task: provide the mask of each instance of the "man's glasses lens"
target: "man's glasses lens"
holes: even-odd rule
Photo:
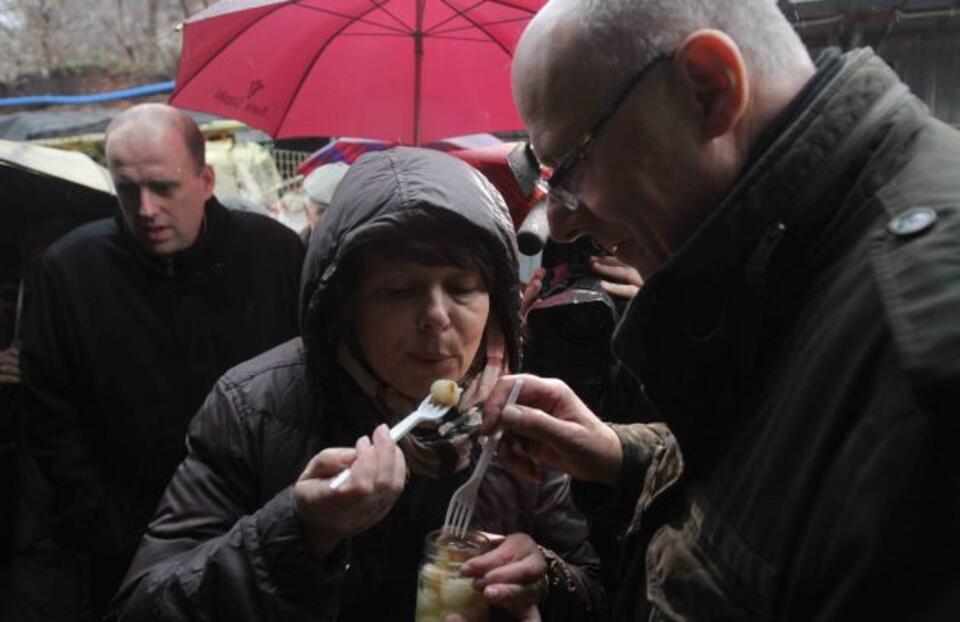
[[[625,85],[603,114],[598,117],[574,148],[564,157],[560,161],[556,168],[549,174],[543,182],[550,200],[572,211],[577,209],[579,202],[574,193],[562,187],[564,181],[578,162],[585,158],[588,149],[605,125],[613,116],[634,89],[650,71],[656,65],[671,58],[672,54],[659,54],[637,71]]]
[[[572,211],[577,209],[579,202],[578,197],[572,192],[559,185],[551,183],[552,178],[548,175],[538,181],[538,185],[540,189],[547,198],[548,202],[558,205]]]
[[[569,191],[558,185],[551,185],[548,180],[547,184],[548,194],[548,200],[557,204],[571,211],[575,211],[579,203],[579,199],[574,193]]]

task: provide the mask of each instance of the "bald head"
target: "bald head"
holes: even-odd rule
[[[148,252],[159,255],[168,255],[185,250],[194,244],[201,231],[207,201],[212,197],[215,184],[215,174],[212,167],[204,163],[204,144],[203,137],[193,120],[180,110],[161,104],[137,105],[116,117],[107,130],[106,157],[124,220],[131,235]]]
[[[202,133],[192,118],[182,110],[165,104],[154,103],[136,105],[126,110],[114,118],[107,128],[105,147],[108,161],[110,159],[111,139],[131,131],[158,136],[169,131],[175,132],[182,140],[197,173],[205,167],[205,141]]]
[[[570,123],[590,118],[589,114],[596,103],[590,96],[611,89],[615,74],[610,71],[592,71],[591,67],[598,67],[592,48],[583,39],[584,32],[579,23],[580,9],[576,0],[563,0],[548,3],[532,20],[518,43],[514,56],[512,75],[514,99],[530,133],[538,138],[534,145],[535,151],[542,151],[542,142],[551,145],[560,136],[583,128],[569,128]]]
[[[674,54],[691,34],[708,28],[724,33],[735,43],[750,76],[752,93],[760,100],[769,99],[768,93],[783,91],[787,100],[812,74],[812,63],[804,46],[774,0],[689,0],[682,2],[665,2],[657,0],[551,0],[533,19],[519,42],[514,57],[513,74],[514,96],[522,116],[532,131],[548,117],[551,129],[561,133],[567,117],[576,119],[569,131],[583,131],[589,119],[596,117],[632,73],[659,55]]]
[[[553,199],[548,210],[552,235],[564,241],[587,233],[646,274],[662,265],[708,217],[738,177],[762,131],[790,102],[815,73],[807,51],[773,0],[550,0],[530,23],[515,50],[512,75],[515,100],[540,161],[559,168],[551,181]]]

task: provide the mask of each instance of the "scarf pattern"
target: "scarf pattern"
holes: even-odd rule
[[[422,423],[399,442],[410,472],[433,478],[446,478],[469,467],[472,456],[478,444],[476,429],[469,426],[456,426],[449,433],[447,425],[441,434],[442,421]],[[373,400],[388,425],[392,426],[419,406],[376,376],[342,341],[337,351],[338,361],[366,395]],[[480,407],[501,376],[509,371],[505,353],[505,340],[503,332],[491,317],[486,329],[483,367],[460,384],[464,387],[457,409],[462,414],[475,407]]]

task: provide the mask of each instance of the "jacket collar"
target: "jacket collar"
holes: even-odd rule
[[[218,268],[223,261],[228,221],[226,210],[215,198],[211,198],[204,206],[204,219],[199,236],[191,247],[170,255],[160,256],[147,252],[142,246],[130,233],[122,216],[119,212],[115,215],[115,221],[123,244],[145,269],[158,275],[170,278],[180,278],[190,275],[202,274]]]
[[[647,283],[630,306],[614,338],[614,353],[642,380],[655,404],[675,412],[674,405],[686,412],[708,409],[725,395],[739,395],[737,388],[751,372],[763,314],[767,285],[784,277],[785,272],[802,264],[832,220],[842,217],[830,196],[848,190],[868,144],[881,138],[876,128],[905,97],[905,89],[892,71],[872,51],[864,49],[845,54],[842,65],[770,143],[763,153],[757,156],[707,222],[688,241]]]

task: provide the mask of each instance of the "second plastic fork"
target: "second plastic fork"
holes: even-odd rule
[[[451,498],[445,518],[443,530],[458,538],[463,538],[468,530],[476,505],[477,494],[483,477],[495,453],[502,435],[502,429],[498,428],[493,434],[489,436],[473,471],[469,479],[456,490]],[[516,401],[523,384],[522,378],[517,378],[506,401],[503,406],[513,405]]]

